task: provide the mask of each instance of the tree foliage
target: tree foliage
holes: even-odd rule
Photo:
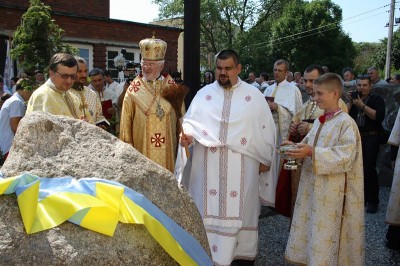
[[[371,64],[369,65],[373,65],[381,69],[385,69],[386,62],[387,46],[388,38],[383,38],[385,39],[380,40],[380,42],[376,44],[376,49],[372,55],[371,56]],[[391,54],[391,68],[398,69],[396,70],[400,69],[400,28],[393,33],[392,45]]]
[[[338,72],[344,67],[353,65],[353,60],[355,56],[355,49],[349,36],[342,31],[340,24],[342,20],[342,12],[341,8],[329,0],[320,0],[308,2],[297,0],[286,6],[282,16],[276,21],[272,28],[271,55],[276,58],[285,58],[290,62],[294,70],[301,71],[309,65],[315,63],[328,66],[331,71]]]
[[[281,11],[282,4],[291,1],[289,0],[227,0],[201,0],[200,26],[201,52],[204,55],[211,53],[215,54],[222,49],[232,48],[236,48],[239,36],[245,32],[253,28],[257,28],[259,24],[270,19],[273,16]],[[169,18],[183,17],[184,13],[184,0],[156,0],[152,2],[159,4],[160,8],[160,19]]]
[[[18,60],[19,66],[29,73],[33,73],[36,69],[43,70],[46,68],[51,57],[58,52],[63,52],[76,53],[76,50],[70,46],[63,43],[62,38],[64,32],[55,22],[51,17],[51,9],[49,6],[45,5],[39,0],[30,0],[30,6],[27,11],[23,15],[21,19],[21,23],[15,32],[13,38],[13,48],[11,51],[11,55],[14,59]]]
[[[386,54],[386,46],[383,46],[382,43],[375,43],[362,42],[358,43],[353,43],[356,51],[356,56],[354,60],[354,70],[356,74],[367,74],[367,69],[371,66],[375,66],[383,69],[385,62],[385,58],[383,62],[379,62],[380,59],[378,59],[382,53]]]
[[[342,15],[341,8],[329,0],[317,0],[313,1],[297,0],[250,0],[246,1],[232,0],[201,0],[201,30],[202,54],[215,53],[222,49],[231,48],[236,49],[240,54],[244,68],[244,76],[250,71],[260,72],[264,71],[271,72],[273,64],[277,59],[282,58],[289,61],[293,70],[303,71],[306,66],[313,63],[317,63],[328,66],[331,70],[339,72],[344,67],[353,65],[353,60],[356,54],[351,40],[348,35],[344,33],[341,27]],[[157,0],[156,3],[160,4],[160,18],[169,18],[183,15],[183,0]]]

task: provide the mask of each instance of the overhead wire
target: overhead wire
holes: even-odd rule
[[[354,18],[359,17],[364,15],[381,9],[390,6],[390,4],[386,4],[386,5],[367,11],[351,17],[344,19],[340,22],[334,23],[332,23],[315,28],[300,32],[290,35],[263,42],[250,45],[254,48],[258,46],[267,44],[268,43],[273,43],[279,41],[282,43],[290,42],[305,38],[311,36],[325,32],[336,28],[338,24],[342,24],[343,22]],[[379,13],[359,20],[344,24],[346,25],[361,21],[387,12],[388,11],[384,11],[384,12]],[[328,27],[331,27],[322,31],[313,32],[313,31],[323,29]],[[282,40],[289,39],[287,38],[291,38],[292,39],[288,40],[282,42]],[[306,34],[307,35],[302,36],[298,36],[304,34]],[[312,32],[313,33],[307,34],[310,32]],[[297,38],[292,38],[295,37]]]

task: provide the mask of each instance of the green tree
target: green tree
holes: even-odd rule
[[[385,68],[386,62],[387,46],[387,42],[388,40],[389,39],[385,38],[380,40],[380,42],[376,44],[376,48],[371,56],[371,58],[370,62],[371,62],[370,66],[373,65],[383,70]],[[398,29],[394,32],[392,41],[391,58],[391,68],[395,70],[400,68],[400,29]],[[382,70],[381,74],[383,78],[383,71]]]
[[[201,37],[201,54],[205,55],[204,60],[206,60],[209,53],[214,54],[223,49],[232,48],[238,48],[237,44],[239,36],[251,29],[256,28],[264,22],[269,20],[281,11],[283,3],[290,2],[290,0],[222,0],[217,1],[207,0],[201,0],[200,25]],[[184,11],[184,0],[155,0],[154,2],[160,5],[160,18],[170,18],[183,17]]]
[[[63,43],[62,38],[64,32],[55,22],[51,17],[51,9],[49,6],[45,5],[39,0],[30,0],[30,6],[27,11],[23,15],[20,24],[14,34],[13,39],[13,48],[11,51],[11,55],[14,59],[18,60],[19,66],[29,73],[33,73],[35,69],[45,70],[51,57],[58,52],[67,52],[75,54],[77,50]]]
[[[380,61],[376,59],[382,54],[386,54],[386,48],[380,43],[375,43],[362,42],[358,43],[353,43],[356,51],[356,56],[354,60],[354,71],[358,74],[367,74],[367,69],[371,66],[376,66],[383,69],[385,62],[385,58],[383,62],[378,62]]]
[[[319,0],[308,2],[296,0],[285,7],[284,11],[281,17],[276,20],[272,27],[271,42],[271,56],[274,58],[286,58],[291,64],[293,70],[303,70],[308,64],[317,63],[323,65],[327,65],[331,71],[340,73],[342,68],[348,66],[352,66],[355,55],[355,49],[349,36],[343,32],[340,25],[342,18],[342,12],[341,8],[330,0]]]

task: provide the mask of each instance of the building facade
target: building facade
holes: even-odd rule
[[[65,32],[63,40],[70,45],[79,49],[79,55],[87,60],[89,68],[97,67],[110,70],[113,77],[117,78],[117,71],[113,60],[124,47],[127,50],[126,59],[139,63],[141,59],[139,45],[140,40],[154,36],[165,40],[168,46],[165,58],[165,65],[164,72],[172,72],[178,70],[178,39],[182,29],[151,24],[146,24],[120,20],[110,19],[110,5],[109,0],[91,0],[85,1],[71,0],[67,1],[45,0],[41,1],[52,8],[51,16],[55,21]],[[6,48],[5,42],[12,37],[14,32],[20,24],[22,15],[29,8],[29,0],[2,0],[0,3],[0,73],[3,73],[5,60]],[[134,12],[132,12],[132,18],[134,21]]]

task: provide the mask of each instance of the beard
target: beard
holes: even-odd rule
[[[218,81],[219,85],[224,88],[228,88],[232,87],[232,84],[228,76],[219,76]]]

